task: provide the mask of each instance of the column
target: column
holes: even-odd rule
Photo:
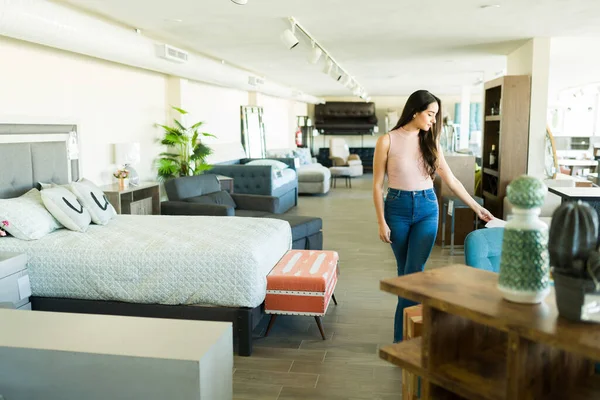
[[[541,178],[545,178],[544,168],[546,120],[548,100],[550,52],[550,38],[533,38],[507,57],[507,75],[531,75],[531,99],[527,174]]]

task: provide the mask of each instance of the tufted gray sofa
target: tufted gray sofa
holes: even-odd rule
[[[248,194],[268,196],[274,197],[278,199],[278,204],[273,213],[280,214],[285,212],[297,205],[298,197],[298,179],[276,188],[273,187],[273,171],[271,166],[259,165],[244,165],[253,159],[241,159],[233,164],[216,164],[207,173],[212,174],[221,175],[233,178],[234,186],[234,192],[240,194]],[[294,158],[279,158],[278,160],[283,162],[296,171]]]
[[[322,219],[318,217],[281,214],[274,213],[278,206],[279,200],[275,197],[250,194],[231,194],[222,190],[216,176],[211,174],[193,176],[171,179],[165,182],[165,187],[169,200],[161,203],[161,215],[200,215],[281,219],[287,221],[290,225],[292,233],[292,249],[322,250],[323,246]]]

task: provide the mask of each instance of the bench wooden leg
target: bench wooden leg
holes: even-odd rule
[[[332,299],[334,303],[337,307],[338,304],[337,301],[335,297],[335,294],[332,294]]]
[[[323,328],[320,316],[315,316],[315,319],[322,337],[323,340],[326,340],[325,334]]]
[[[271,317],[266,331],[264,336],[267,337],[274,324],[277,317],[277,314],[271,314]]]

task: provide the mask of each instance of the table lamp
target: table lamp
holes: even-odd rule
[[[139,176],[137,172],[132,166],[140,162],[140,145],[137,141],[133,143],[118,143],[114,144],[115,148],[115,162],[119,165],[123,165],[125,170],[129,171],[129,184],[136,186],[139,184]]]

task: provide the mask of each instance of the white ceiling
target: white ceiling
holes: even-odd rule
[[[141,29],[143,34],[167,41],[171,44],[228,62],[278,82],[318,96],[349,95],[350,91],[321,72],[323,59],[316,66],[306,62],[311,44],[302,41],[302,34],[296,33],[302,43],[293,50],[286,50],[279,38],[283,30],[290,27],[287,17],[294,16],[314,37],[371,95],[404,95],[423,87],[441,95],[458,94],[464,85],[471,85],[481,78],[488,79],[505,68],[505,55],[517,48],[528,38],[536,36],[600,36],[600,0],[431,0],[427,2],[412,0],[250,0],[246,6],[235,5],[228,0],[57,0],[101,15],[129,26]],[[499,8],[480,8],[486,4],[501,4]]]

